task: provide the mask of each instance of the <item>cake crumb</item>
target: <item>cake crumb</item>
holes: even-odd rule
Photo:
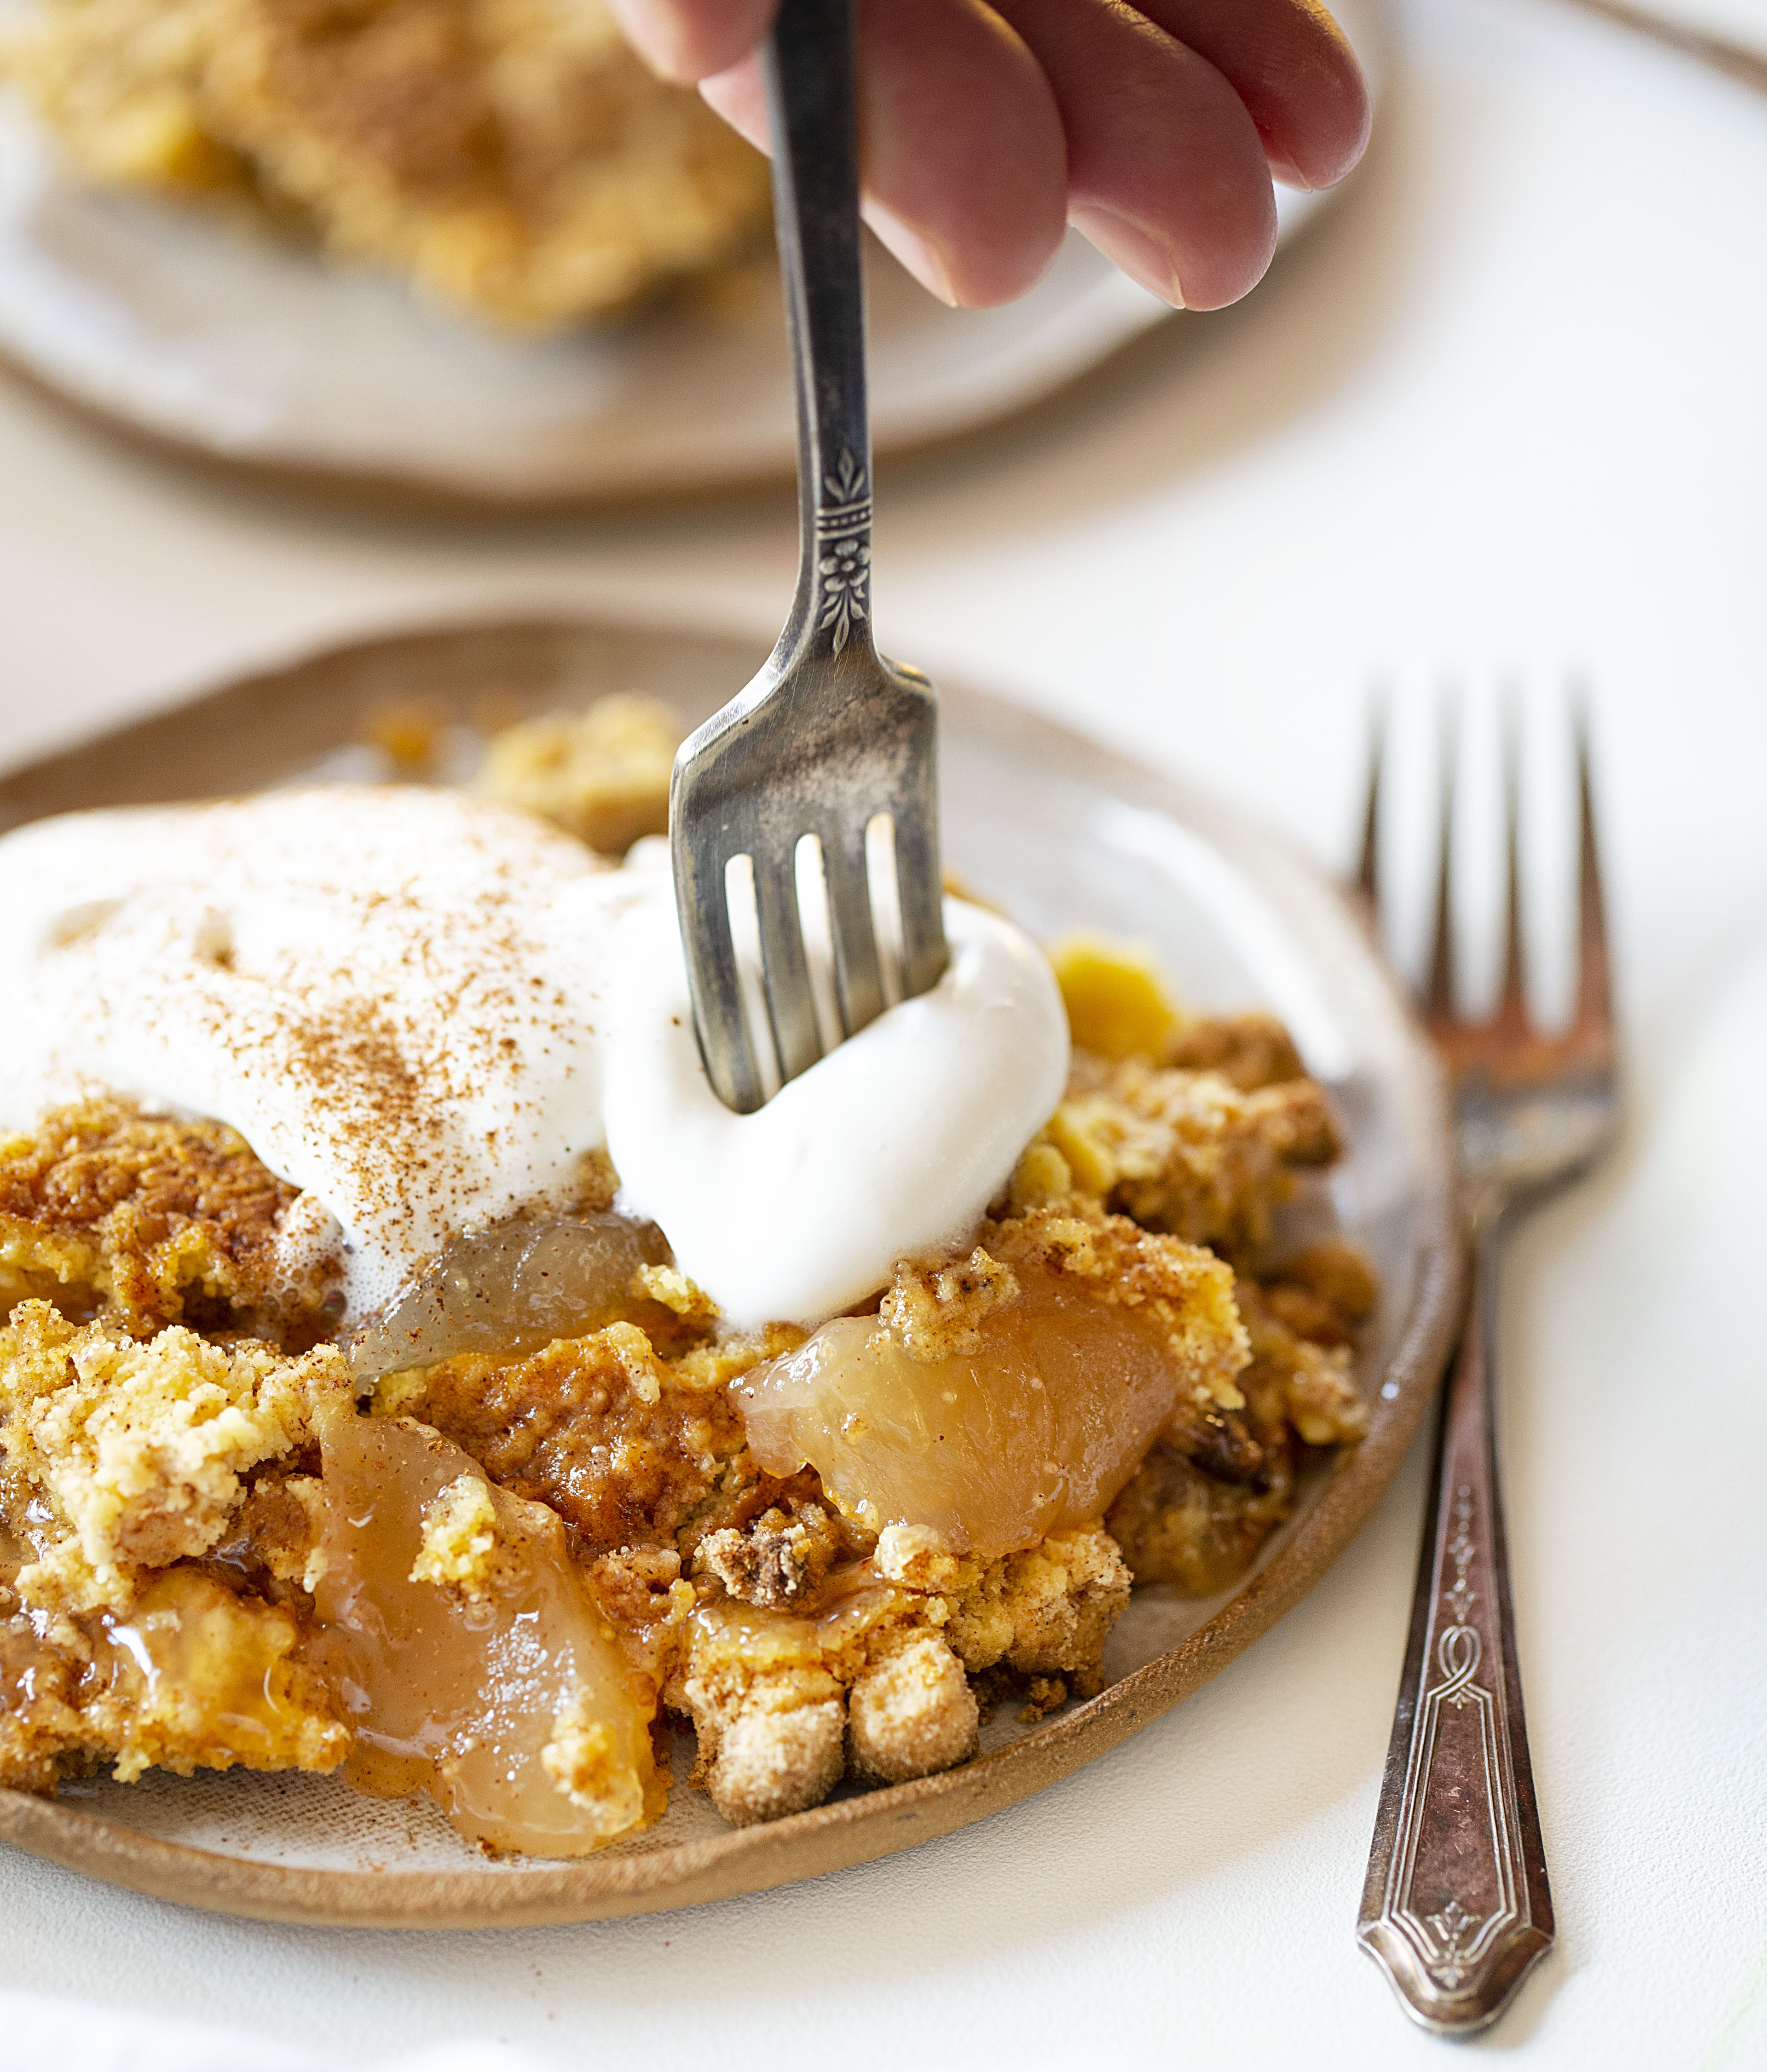
[[[216,1345],[178,1326],[142,1344],[113,1324],[73,1325],[44,1301],[21,1303],[0,1334],[0,1430],[10,1473],[39,1487],[52,1505],[58,1526],[36,1561],[20,1569],[17,1586],[27,1601],[83,1611],[129,1602],[137,1572],[205,1554],[219,1544],[245,1493],[244,1476],[259,1464],[286,1457],[310,1441],[315,1397],[348,1387],[341,1356],[329,1346],[293,1361],[259,1342]]]
[[[855,1679],[847,1696],[851,1770],[858,1777],[893,1783],[928,1774],[966,1760],[976,1749],[979,1720],[978,1704],[962,1665],[942,1636],[930,1630],[912,1633],[882,1661]]]
[[[614,1736],[606,1722],[595,1716],[589,1693],[579,1690],[560,1710],[540,1758],[545,1774],[574,1805],[597,1816],[598,1824],[614,1832],[632,1826],[642,1815],[642,1794],[627,1766],[620,1762]]]
[[[941,1264],[905,1260],[896,1264],[892,1286],[879,1309],[879,1330],[892,1335],[912,1359],[929,1363],[975,1352],[982,1344],[981,1327],[988,1317],[1019,1300],[1019,1284],[1011,1267],[978,1245],[966,1259]]]
[[[648,698],[622,694],[596,701],[579,713],[554,713],[517,723],[492,738],[476,786],[485,796],[540,814],[607,856],[621,856],[640,837],[666,832],[670,775],[682,730],[666,708]]]
[[[412,1582],[430,1582],[452,1590],[467,1603],[482,1602],[490,1595],[500,1568],[497,1519],[488,1484],[479,1475],[463,1473],[434,1497],[422,1511],[420,1547],[409,1576]]]

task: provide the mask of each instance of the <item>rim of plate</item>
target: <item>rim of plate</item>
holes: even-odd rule
[[[879,1858],[950,1832],[1032,1794],[1106,1752],[1197,1690],[1270,1628],[1316,1583],[1371,1513],[1403,1458],[1444,1370],[1459,1322],[1464,1283],[1453,1136],[1444,1075],[1409,1003],[1377,956],[1350,899],[1253,817],[1007,701],[960,685],[941,683],[941,697],[969,733],[1013,741],[1134,802],[1166,812],[1219,850],[1281,882],[1284,897],[1330,919],[1404,1039],[1398,1079],[1421,1121],[1425,1155],[1416,1170],[1412,1297],[1384,1367],[1364,1375],[1371,1416],[1366,1437],[1333,1458],[1315,1500],[1275,1553],[1211,1618],[1177,1645],[1002,1748],[945,1773],[840,1799],[772,1823],[629,1853],[536,1864],[495,1877],[470,1870],[375,1871],[275,1864],[167,1840],[56,1801],[0,1790],[0,1840],[104,1882],[200,1909],[271,1921],[418,1930],[549,1925],[670,1910],[776,1887]],[[748,639],[608,621],[527,621],[412,630],[330,648],[291,664],[255,673],[0,776],[0,830],[47,812],[120,800],[90,798],[88,767],[128,768],[124,795],[133,799],[152,748],[186,729],[214,739],[214,724],[305,709],[307,734],[317,738],[312,709],[328,680],[385,689],[390,668],[464,647],[487,656],[600,636],[618,653],[657,643],[748,654]],[[208,792],[241,789],[212,767]]]

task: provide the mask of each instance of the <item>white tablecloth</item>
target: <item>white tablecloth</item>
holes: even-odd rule
[[[1185,320],[1036,421],[885,474],[877,565],[882,633],[894,651],[1000,688],[1247,800],[1332,862],[1348,853],[1367,684],[1384,670],[1412,725],[1446,672],[1479,700],[1509,672],[1543,714],[1572,669],[1593,684],[1631,1067],[1629,1140],[1600,1179],[1540,1218],[1517,1248],[1504,1315],[1510,1510],[1524,1675],[1560,1939],[1487,2048],[1530,2068],[1741,2068],[1767,2063],[1767,1515],[1761,1260],[1767,1249],[1767,101],[1544,0],[1416,0],[1407,67],[1365,174],[1246,306]],[[790,1890],[668,1918],[500,1936],[393,1937],[279,1929],[179,1912],[0,1851],[0,2064],[299,2067],[374,2063],[450,2046],[445,2064],[773,2066],[804,2054],[857,2067],[974,2060],[1346,2068],[1439,2063],[1444,2047],[1410,2029],[1351,1936],[1404,1634],[1424,1478],[1415,1457],[1370,1527],[1301,1608],[1208,1688],[1110,1757],[1031,1803],[920,1852]],[[775,624],[789,587],[793,524],[784,499],[665,516],[484,527],[332,514],[138,458],[8,390],[0,397],[0,755],[8,758],[296,646],[420,616],[516,604],[696,610]],[[154,2021],[226,2027],[227,2036],[149,2039]],[[1767,35],[1762,0],[1734,0],[1731,18]],[[103,2018],[76,2044],[75,2000]]]

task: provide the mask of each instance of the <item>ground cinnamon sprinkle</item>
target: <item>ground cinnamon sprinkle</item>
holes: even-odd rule
[[[581,845],[526,813],[452,793],[351,787],[146,814],[88,816],[73,829],[51,823],[10,839],[65,885],[47,927],[51,948],[20,957],[19,1014],[0,1034],[0,1073],[20,1122],[89,1087],[122,1087],[233,1119],[273,1170],[323,1197],[348,1233],[350,1292],[356,1307],[369,1307],[459,1229],[570,1191],[583,1156],[602,1141],[592,1059],[599,979],[580,939],[597,919],[570,896],[603,868]]]

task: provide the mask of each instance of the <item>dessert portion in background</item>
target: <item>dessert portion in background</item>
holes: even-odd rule
[[[484,796],[538,813],[604,855],[620,857],[641,837],[667,833],[672,764],[684,733],[666,708],[650,699],[629,694],[606,697],[578,713],[554,713],[513,723],[492,734],[476,784]]]
[[[89,179],[214,206],[312,238],[336,258],[397,272],[439,300],[500,326],[546,330],[618,314],[666,285],[744,253],[764,236],[768,208],[766,163],[690,92],[655,80],[630,51],[599,0],[28,0],[0,43],[0,74],[19,89]]]
[[[844,1778],[896,1783],[964,1761],[994,1706],[1036,1716],[1100,1686],[1103,1646],[1138,1583],[1204,1597],[1231,1585],[1289,1511],[1307,1450],[1353,1442],[1365,1423],[1352,1359],[1374,1280],[1349,1244],[1286,1240],[1279,1209],[1339,1152],[1328,1104],[1271,1018],[1187,1016],[1140,952],[1081,939],[1042,958],[1007,923],[954,901],[953,970],[746,1118],[701,1112],[655,982],[673,909],[647,859],[615,871],[554,827],[466,794],[414,787],[284,792],[215,808],[68,817],[0,841],[14,1012],[8,1102],[31,1111],[0,1147],[0,1783],[40,1792],[97,1766],[332,1770],[373,1794],[430,1794],[482,1846],[571,1856],[636,1832],[665,1802],[656,1734],[673,1718],[697,1737],[696,1782],[739,1824],[812,1807]],[[666,795],[667,717],[618,701],[493,742],[484,777],[618,849]],[[158,1051],[84,1009],[90,968],[109,954],[163,987]],[[360,1330],[365,1259],[381,1252],[414,1278]],[[740,1243],[702,1211],[723,1161],[743,1183]],[[385,997],[366,1023],[329,950],[342,939]],[[620,1089],[650,1085],[664,1127],[634,1135]],[[224,890],[208,853],[217,840],[256,853]]]

